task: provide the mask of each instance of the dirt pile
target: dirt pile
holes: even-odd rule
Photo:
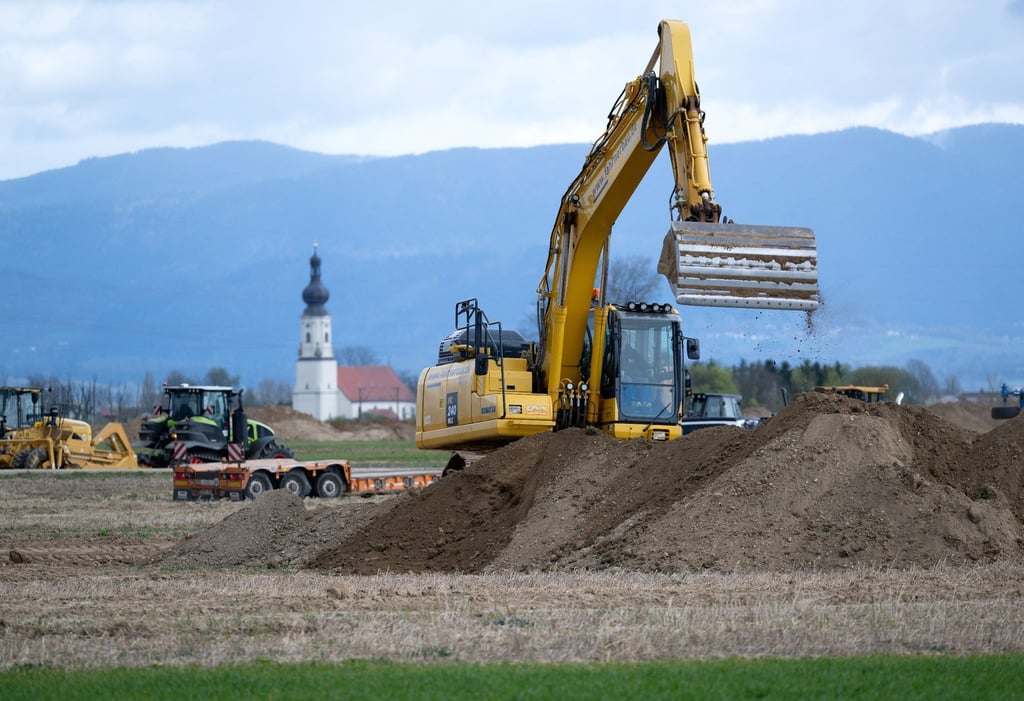
[[[963,427],[982,433],[992,430],[1001,424],[1001,420],[993,419],[991,415],[992,405],[977,402],[963,401],[938,403],[928,406],[929,411]]]
[[[619,441],[583,429],[536,435],[503,448],[421,492],[405,494],[390,501],[386,513],[367,511],[341,520],[345,508],[305,510],[296,499],[287,512],[307,544],[290,550],[292,561],[306,559],[311,567],[348,573],[523,570],[619,568],[638,571],[838,569],[857,565],[919,567],[1022,555],[1024,418],[1009,421],[982,435],[944,419],[922,407],[867,404],[839,396],[810,393],[798,395],[790,406],[752,431],[729,427],[701,430],[674,442]],[[268,529],[262,498],[214,529],[223,538],[252,538]],[[244,551],[240,558],[254,565],[290,546],[292,534],[281,532],[262,547]],[[288,502],[287,495],[273,494],[276,502]],[[186,542],[179,556],[190,557]],[[318,524],[308,520],[321,511]]]
[[[312,416],[284,406],[270,405],[247,409],[247,415],[270,426],[285,444],[290,441],[391,440],[413,440],[415,436],[415,428],[412,421],[401,421],[385,419],[364,419],[330,422],[322,422]]]
[[[275,490],[264,495],[227,517],[220,523],[185,539],[169,550],[150,561],[165,565],[226,566],[262,564],[273,567],[304,564],[313,553],[336,544],[339,538],[359,524],[389,510],[394,503],[366,501],[341,506],[337,501],[316,502],[317,508],[307,509],[302,500],[285,490]]]

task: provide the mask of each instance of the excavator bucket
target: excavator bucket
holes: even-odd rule
[[[713,306],[812,311],[818,307],[817,251],[813,231],[807,228],[721,224],[674,221],[665,239],[657,270],[669,280],[678,303],[696,306]]]

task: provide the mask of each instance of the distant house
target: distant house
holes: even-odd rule
[[[378,366],[338,366],[337,371],[337,386],[340,393],[338,408],[338,416],[349,418],[361,418],[369,414],[400,419],[409,419],[415,416],[415,396],[401,380],[390,366],[376,365]]]
[[[390,366],[338,366],[331,337],[331,318],[325,307],[330,293],[320,279],[321,260],[315,249],[310,261],[310,281],[301,295],[306,307],[300,319],[300,340],[296,370],[296,382],[292,396],[292,408],[323,421],[333,418],[361,418],[369,414],[405,419],[415,418],[415,397]]]

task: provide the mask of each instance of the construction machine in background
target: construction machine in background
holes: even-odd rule
[[[736,394],[696,392],[689,396],[689,406],[682,420],[682,434],[686,435],[700,429],[705,428],[729,425],[750,429],[756,428],[761,422],[761,418],[744,416],[741,411],[740,404],[742,397]]]
[[[881,386],[867,386],[855,385],[833,386],[816,386],[813,390],[817,392],[838,394],[867,403],[875,403],[886,401],[885,395],[889,390],[889,385],[885,384]],[[904,396],[901,391],[894,402],[901,405]]]
[[[680,21],[661,21],[658,45],[642,74],[627,84],[611,110],[605,130],[590,151],[578,176],[563,194],[550,239],[548,259],[538,289],[538,341],[530,343],[488,320],[474,298],[456,304],[456,330],[442,341],[437,364],[422,371],[417,385],[417,446],[429,449],[449,449],[457,453],[484,451],[534,433],[589,425],[617,438],[673,439],[681,435],[680,421],[684,407],[684,359],[699,359],[699,341],[684,336],[679,314],[672,305],[636,300],[606,299],[611,228],[661,150],[669,151],[674,178],[670,208],[670,227],[659,266],[680,304],[813,311],[818,304],[816,250],[811,229],[737,225],[724,219],[711,185],[703,112],[694,75],[689,27]]]
[[[1016,418],[1024,409],[1024,388],[1020,387],[1011,390],[1007,384],[1003,383],[1001,389],[1001,396],[1004,404],[1000,406],[995,406],[991,408],[991,418],[999,420]],[[1015,396],[1018,401],[1018,406],[1013,406],[1008,403],[1009,396]]]
[[[52,405],[44,415],[41,404],[42,390],[38,388],[18,388],[0,387],[0,399],[3,403],[3,436],[0,440],[0,468],[19,469],[123,469],[139,467],[124,425],[115,422],[109,423],[96,435],[87,422],[66,417],[60,405]],[[10,424],[12,416],[18,416],[14,424]]]
[[[152,415],[144,419],[140,428],[139,440],[133,446],[143,466],[166,467],[184,463],[213,463],[228,459],[294,458],[293,451],[279,442],[273,430],[265,424],[248,418],[245,414],[242,400],[243,390],[230,387],[182,384],[173,386],[165,386],[163,399]],[[232,455],[235,446],[243,446],[243,456]]]

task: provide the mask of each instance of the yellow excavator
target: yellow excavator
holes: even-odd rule
[[[682,21],[661,21],[658,44],[644,72],[626,85],[610,112],[605,132],[593,145],[578,176],[564,193],[551,235],[547,264],[538,288],[538,340],[534,343],[488,319],[475,299],[460,301],[455,308],[455,330],[442,341],[436,365],[421,371],[417,389],[417,446],[456,451],[450,466],[457,467],[462,453],[480,453],[537,432],[593,426],[616,438],[674,439],[681,435],[680,421],[684,407],[684,358],[699,359],[699,341],[684,336],[678,311],[669,304],[605,299],[611,228],[659,153],[668,150],[674,176],[669,229],[657,270],[667,277],[679,304],[813,311],[818,305],[816,250],[813,231],[805,228],[743,226],[724,219],[711,185],[704,120],[694,74],[690,31]]]

